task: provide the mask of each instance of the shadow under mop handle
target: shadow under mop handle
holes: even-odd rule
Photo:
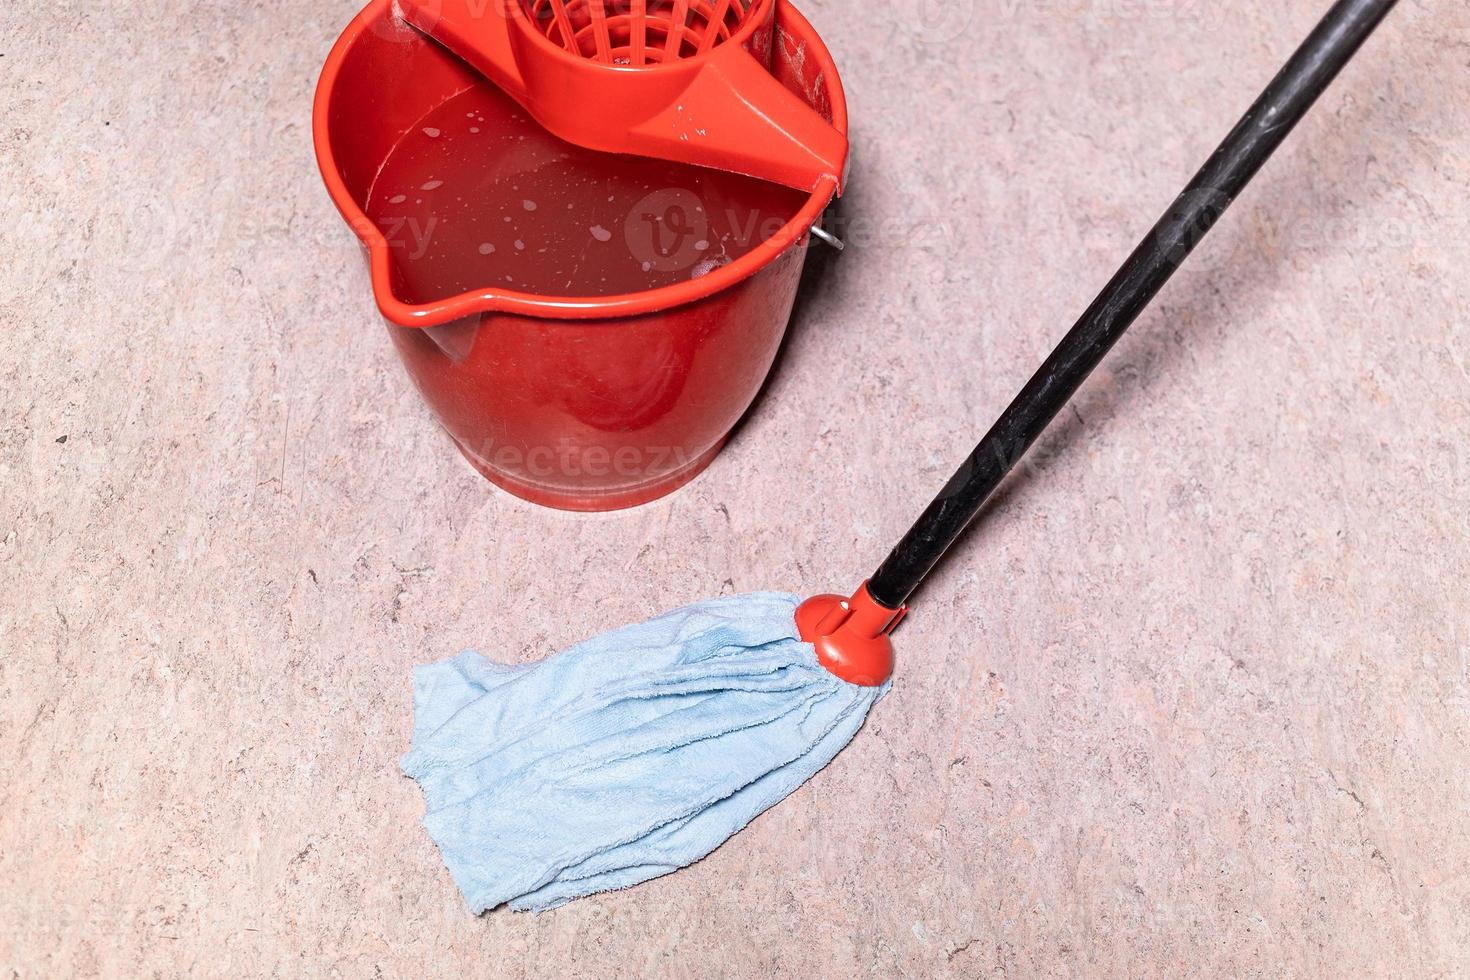
[[[1398,0],[1339,0],[1289,61],[1048,358],[868,582],[872,598],[889,609],[899,609],[975,517],[982,505],[1302,118]]]

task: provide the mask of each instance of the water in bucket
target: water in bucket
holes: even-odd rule
[[[408,303],[424,303],[491,286],[542,295],[592,297],[634,293],[701,276],[746,254],[778,231],[799,212],[808,194],[752,178],[686,164],[587,150],[553,137],[496,87],[484,83],[456,95],[422,118],[388,156],[368,195],[366,211],[386,236],[394,255],[395,292]]]

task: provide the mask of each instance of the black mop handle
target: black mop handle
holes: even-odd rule
[[[900,607],[977,515],[982,505],[1302,118],[1398,0],[1339,0],[1289,61],[1040,368],[869,581],[868,590],[878,603],[893,609]]]

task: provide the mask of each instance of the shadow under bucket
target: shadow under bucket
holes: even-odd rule
[[[780,345],[795,297],[811,228],[836,192],[835,179],[808,195],[789,191],[779,227],[761,227],[759,212],[745,230],[747,247],[721,263],[705,260],[677,234],[699,217],[699,189],[655,184],[623,213],[592,228],[588,246],[622,247],[659,287],[592,297],[555,295],[556,282],[529,289],[502,264],[534,258],[536,240],[465,245],[482,234],[462,227],[395,221],[383,213],[383,187],[406,140],[441,131],[425,123],[452,100],[470,99],[464,131],[493,130],[499,121],[489,112],[470,115],[499,94],[476,72],[394,15],[389,0],[374,0],[355,18],[333,48],[319,82],[314,111],[314,138],[321,172],[334,202],[366,249],[375,297],[395,346],[414,383],[466,458],[492,483],[535,503],[571,510],[604,511],[643,504],[678,489],[707,467],[759,392]],[[847,111],[835,65],[810,24],[784,0],[777,5],[772,74],[845,134]],[[422,282],[412,259],[416,236],[435,235],[434,247],[467,253],[464,262],[436,285]],[[541,214],[515,216],[547,222],[561,212],[561,200],[503,202]],[[411,189],[388,198],[410,209],[422,199]],[[490,141],[485,166],[495,167],[506,143]]]

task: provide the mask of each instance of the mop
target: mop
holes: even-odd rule
[[[473,912],[499,907],[543,911],[596,892],[628,887],[686,866],[705,856],[828,764],[857,733],[869,711],[888,689],[895,659],[890,635],[907,610],[907,601],[1005,477],[1394,6],[1397,0],[1339,0],[1128,259],[877,571],[851,597],[762,593],[706,601],[591,639],[539,663],[507,668],[472,652],[416,671],[414,732],[402,769],[420,783],[426,800],[425,825]]]

